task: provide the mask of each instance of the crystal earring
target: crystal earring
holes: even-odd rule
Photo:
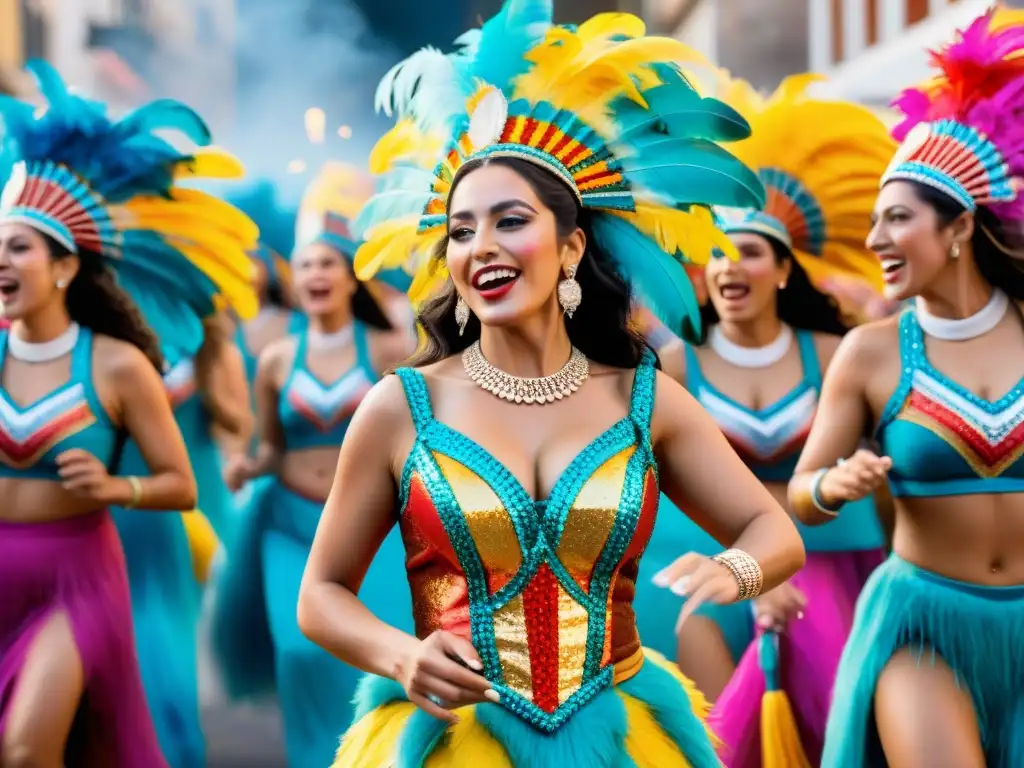
[[[468,306],[463,298],[459,295],[455,309],[455,317],[459,330],[459,336],[463,335],[470,316],[470,311]]]
[[[574,313],[578,308],[582,301],[582,294],[581,287],[575,277],[579,265],[574,264],[566,267],[566,277],[558,283],[557,292],[558,301],[565,314],[571,319]]]
[[[950,252],[950,257],[955,260],[959,258],[960,254],[960,242],[954,242],[951,247]]]
[[[65,279],[60,279],[56,281],[56,287],[59,289],[63,289],[67,287],[68,283]]]

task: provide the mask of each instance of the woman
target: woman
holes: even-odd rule
[[[1020,641],[1024,626],[1024,467],[1019,460],[1020,352],[1024,346],[1023,285],[1016,257],[1024,214],[1019,195],[1024,159],[1019,133],[1024,87],[1024,13],[1008,12],[981,16],[934,58],[941,74],[926,86],[906,92],[897,102],[906,117],[894,133],[904,141],[883,178],[867,243],[882,262],[888,298],[917,300],[898,317],[861,326],[844,340],[824,384],[819,413],[789,489],[793,511],[811,525],[844,518],[847,505],[866,496],[889,477],[897,508],[893,555],[872,575],[859,601],[854,625],[839,667],[822,765],[1009,767],[1024,764],[1024,655]],[[874,433],[882,455],[856,448],[862,436]]]
[[[863,246],[875,192],[894,146],[883,125],[869,110],[847,103],[814,100],[804,92],[812,77],[787,78],[773,96],[763,103],[733,103],[751,121],[752,137],[734,147],[738,157],[757,170],[769,194],[764,210],[720,210],[724,229],[740,253],[739,261],[715,257],[704,269],[710,302],[704,308],[707,344],[686,349],[686,386],[716,421],[730,442],[779,503],[786,505],[786,488],[814,416],[822,377],[853,313],[844,318],[834,300],[821,289],[836,275],[870,286],[881,285],[879,262]],[[865,499],[839,523],[820,529],[801,529],[808,562],[791,581],[753,601],[753,612],[718,611],[680,628],[680,668],[698,672],[701,682],[714,675],[712,724],[724,743],[722,753],[728,766],[756,768],[762,763],[761,703],[766,688],[755,635],[765,631],[779,634],[781,685],[793,707],[803,751],[812,766],[819,763],[833,678],[853,617],[854,604],[869,574],[883,561],[885,540],[872,499]],[[731,658],[739,659],[734,673]]]
[[[210,149],[183,154],[157,135],[157,131],[182,131],[200,148],[210,142],[204,124],[183,105],[165,100],[143,107],[117,123],[107,119],[103,105],[71,95],[49,64],[32,62],[47,108],[7,99],[0,103],[5,135],[0,150],[0,176],[7,181],[0,199],[0,292],[11,328],[2,332],[0,487],[5,498],[0,529],[0,764],[44,766],[165,766],[139,678],[125,561],[107,507],[177,510],[193,508],[197,495],[185,448],[159,380],[163,361],[154,332],[189,348],[202,310],[212,308],[216,294],[245,279],[235,268],[245,260],[242,236],[235,252],[225,249],[238,232],[252,232],[251,224],[236,220],[206,196],[174,185],[173,178],[235,168],[234,160]],[[145,477],[118,473],[119,455],[127,439],[136,443],[146,465]],[[148,326],[130,296],[146,311]]]
[[[213,626],[214,650],[225,672],[228,694],[248,698],[272,686],[282,707],[288,760],[291,768],[321,768],[329,762],[337,745],[338,732],[349,723],[357,673],[301,637],[295,616],[300,580],[352,413],[380,374],[407,355],[412,347],[409,335],[393,332],[389,320],[368,289],[354,277],[349,259],[355,250],[344,219],[320,206],[319,183],[304,200],[292,270],[297,299],[308,320],[308,330],[270,345],[261,356],[256,386],[260,444],[254,458],[230,462],[227,474],[234,489],[249,480],[268,476],[268,481],[253,487],[244,515],[245,532],[222,580]],[[409,615],[409,599],[403,587],[392,583],[387,575],[401,567],[401,544],[396,535],[390,538],[366,584],[372,606],[390,619],[401,622]]]
[[[435,180],[426,174],[401,206],[386,191],[369,203],[366,218],[377,223],[357,255],[357,275],[435,248],[413,286],[440,283],[440,292],[419,311],[426,342],[414,362],[378,384],[352,420],[307,568],[298,611],[306,634],[347,662],[373,673],[360,688],[356,722],[341,744],[335,766],[413,764],[514,766],[719,764],[679,673],[641,649],[630,604],[640,555],[654,521],[660,478],[669,496],[700,512],[699,519],[736,548],[713,559],[685,555],[668,570],[671,583],[687,580],[693,603],[742,599],[789,576],[802,561],[796,530],[685,392],[656,371],[655,356],[628,324],[632,298],[619,269],[629,272],[666,324],[682,333],[688,299],[675,243],[686,242],[699,259],[721,238],[692,198],[668,198],[680,208],[663,207],[664,195],[699,189],[700,167],[645,175],[650,163],[699,154],[702,112],[723,106],[703,104],[675,68],[661,63],[689,53],[676,41],[640,37],[644,26],[633,16],[599,16],[577,28],[551,26],[550,9],[510,3],[476,35],[462,38],[472,51],[441,61],[428,52],[406,64],[415,70],[426,56],[434,72],[451,65],[443,81],[481,87],[442,114],[443,100],[424,76],[402,109],[426,126],[436,120],[457,130]],[[367,565],[397,521],[401,525],[417,626],[415,637],[376,618],[356,597]],[[724,152],[716,155],[718,200],[757,202],[761,191],[749,171]],[[665,119],[664,107],[695,109],[680,121]],[[398,93],[407,71],[393,75]],[[671,128],[654,139],[654,123]],[[746,130],[741,120],[721,132]],[[499,82],[481,86],[485,72]],[[396,174],[408,170],[396,156]]]

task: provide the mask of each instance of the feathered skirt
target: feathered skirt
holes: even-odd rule
[[[131,605],[124,557],[118,534],[108,512],[104,510],[54,522],[22,524],[0,523],[0,740],[3,736],[20,673],[38,634],[58,611],[67,615],[84,671],[85,691],[66,752],[67,768],[102,766],[122,768],[165,768],[167,764],[161,752],[141,683],[135,652]]]
[[[956,581],[916,566],[893,554],[870,578],[858,602],[854,625],[839,666],[825,740],[822,768],[886,765],[872,720],[874,692],[882,671],[895,653],[905,647],[917,654],[924,665],[940,659],[952,669],[960,685],[970,693],[977,716],[988,766],[995,768],[1020,768],[1024,761],[1024,586],[988,587]]]
[[[400,684],[371,675],[362,681],[356,699],[356,720],[344,737],[335,759],[334,768],[426,768],[486,766],[492,768],[717,768],[720,764],[704,721],[708,707],[704,698],[678,670],[657,653],[647,649],[644,662],[635,676],[602,692],[550,734],[539,731],[498,704],[485,703],[454,710],[461,720],[452,728],[409,703]]]

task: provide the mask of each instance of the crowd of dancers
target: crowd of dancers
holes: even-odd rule
[[[328,163],[291,211],[270,181],[239,181],[244,170],[186,105],[162,99],[114,120],[102,104],[70,91],[48,64],[31,62],[43,105],[0,96],[0,508],[0,768],[201,768],[206,762],[198,689],[200,632],[206,633],[223,690],[233,701],[272,702],[281,709],[289,767],[484,766],[515,768],[823,768],[1024,766],[1024,378],[1024,13],[995,6],[933,55],[935,77],[901,95],[894,129],[868,108],[822,97],[818,76],[792,76],[766,97],[626,14],[601,14],[579,25],[554,25],[550,0],[509,0],[495,17],[459,38],[452,53],[427,48],[396,66],[379,86],[377,105],[396,120],[362,168]]]

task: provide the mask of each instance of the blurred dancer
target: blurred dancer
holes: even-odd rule
[[[11,328],[0,335],[3,350],[0,469],[4,498],[0,545],[0,764],[44,766],[165,766],[140,681],[124,557],[107,507],[177,510],[193,508],[197,497],[187,454],[159,379],[163,360],[157,338],[194,351],[201,339],[201,318],[212,311],[217,295],[245,284],[245,236],[256,236],[251,224],[203,194],[174,185],[176,177],[236,172],[234,159],[204,147],[211,138],[197,114],[167,99],[142,107],[116,123],[107,118],[103,105],[70,94],[51,66],[32,63],[47,109],[12,100],[0,100],[4,131],[0,154],[0,176],[7,181],[0,199],[0,289]],[[137,443],[147,476],[117,474],[119,454],[128,439]],[[180,132],[201,148],[184,154],[156,135],[159,130]]]
[[[266,476],[253,490],[244,512],[245,533],[223,576],[214,623],[214,649],[226,674],[228,693],[243,698],[274,686],[282,709],[289,765],[293,768],[321,768],[331,761],[340,731],[349,724],[358,673],[303,638],[295,621],[299,584],[351,415],[380,374],[412,352],[411,334],[396,332],[368,286],[356,280],[350,263],[356,247],[348,232],[346,217],[356,212],[366,193],[351,187],[360,177],[338,179],[337,168],[327,170],[308,192],[300,212],[295,251],[291,266],[296,297],[309,322],[306,331],[269,345],[261,356],[256,384],[260,444],[254,458],[234,461],[227,471],[233,487]],[[362,585],[366,601],[385,619],[409,626],[410,601],[407,587],[390,576],[402,567],[402,543],[396,531],[388,540]]]
[[[373,673],[360,689],[357,721],[341,744],[336,766],[441,765],[531,766],[713,766],[719,764],[701,720],[703,701],[668,662],[641,647],[631,605],[639,560],[655,518],[660,483],[735,547],[713,558],[684,555],[665,576],[688,583],[695,601],[734,602],[788,577],[802,561],[796,529],[683,389],[657,372],[655,356],[630,323],[631,281],[664,323],[682,333],[699,311],[676,256],[681,242],[698,261],[724,240],[694,196],[707,190],[703,135],[722,137],[710,116],[719,105],[703,102],[669,62],[690,53],[677,41],[643,37],[643,24],[632,15],[601,15],[577,27],[554,27],[549,3],[508,3],[482,30],[462,36],[460,53],[421,52],[402,64],[383,83],[381,97],[414,125],[455,131],[434,174],[406,162],[408,147],[395,152],[393,170],[359,218],[369,235],[355,259],[359,276],[427,254],[413,282],[413,298],[429,297],[418,314],[426,338],[413,362],[377,385],[352,421],[307,569],[299,609],[304,631],[338,656]],[[415,637],[379,619],[357,597],[366,567],[397,524],[402,530],[416,618]],[[756,206],[763,189],[749,171],[724,152],[715,157],[714,200]]]
[[[843,523],[849,508],[889,476],[896,503],[895,551],[866,585],[838,672],[822,765],[831,768],[868,765],[1012,768],[1024,764],[1024,503],[1022,352],[1024,348],[1024,283],[1020,260],[1024,254],[1024,132],[1024,11],[983,15],[933,58],[939,76],[903,94],[897,103],[906,116],[894,132],[903,142],[882,179],[868,242],[883,264],[888,298],[917,300],[897,317],[864,326],[846,338],[825,381],[820,410],[789,491],[795,512],[808,523]],[[875,433],[883,455],[856,449],[862,434]]]

